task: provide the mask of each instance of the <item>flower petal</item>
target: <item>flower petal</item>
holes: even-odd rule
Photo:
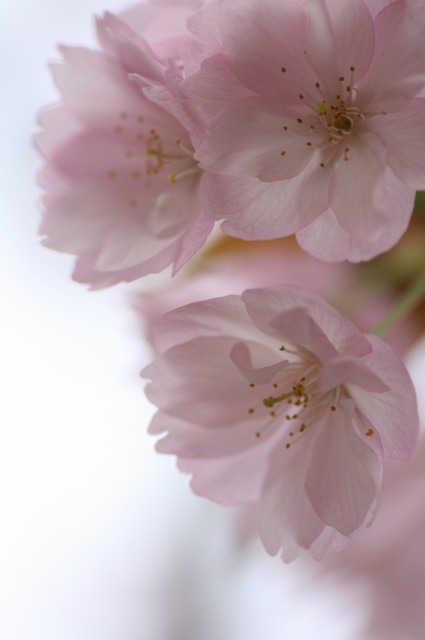
[[[411,215],[411,209],[406,207],[406,203],[410,202],[413,194],[412,189],[400,181],[387,167],[378,138],[369,134],[362,134],[357,136],[349,156],[349,162],[340,162],[331,181],[330,194],[331,206],[341,226],[351,235],[363,243],[367,242],[379,247],[379,240],[382,241],[382,252],[387,245],[385,237],[389,232],[389,228],[393,227],[392,236],[398,232],[400,237],[404,231]]]
[[[383,382],[375,372],[370,369],[363,361],[350,357],[340,357],[325,365],[318,374],[319,390],[324,393],[342,384],[352,384],[373,393],[383,393],[391,388]]]
[[[359,411],[364,414],[381,438],[385,455],[400,460],[409,458],[417,441],[419,420],[417,410],[415,389],[408,373],[403,363],[390,347],[379,338],[375,336],[369,336],[369,340],[373,348],[372,352],[364,358],[364,362],[389,386],[390,390],[384,393],[375,394],[355,386],[349,385],[349,391]]]
[[[406,106],[424,85],[425,51],[421,43],[425,26],[425,13],[422,3],[406,2],[402,0],[396,0],[385,7],[377,16],[375,20],[376,43],[374,57],[369,70],[359,84],[359,95],[365,110],[369,112],[389,111],[397,111]]]
[[[335,2],[331,0],[310,0],[306,6],[305,11],[308,18],[306,37],[306,52],[309,60],[316,71],[321,84],[325,90],[327,95],[332,97],[342,92],[340,77],[345,77],[347,82],[354,84],[350,79],[353,75],[355,83],[361,78],[370,65],[374,50],[374,28],[372,16],[362,0],[339,0]]]
[[[286,103],[299,104],[298,96],[303,85],[313,87],[317,79],[306,59],[304,52],[304,35],[306,20],[303,9],[308,0],[264,0],[260,3],[256,0],[224,0],[222,8],[222,35],[225,58],[233,72],[248,88],[261,95],[284,95]]]
[[[219,298],[188,304],[164,315],[158,322],[155,329],[155,347],[159,353],[163,353],[172,347],[188,341],[198,336],[208,337],[225,335],[234,336],[237,341],[255,339],[255,331],[253,332],[251,319],[239,296],[230,295]]]
[[[376,117],[373,124],[374,130],[385,142],[388,154],[388,163],[396,176],[414,190],[425,190],[425,158],[424,154],[425,138],[425,98],[416,98],[404,109],[398,112],[388,114],[384,117]]]
[[[238,178],[207,173],[203,180],[206,201],[205,208],[210,216],[217,220],[224,218],[225,221],[222,226],[224,232],[246,240],[266,240],[290,235],[310,223],[328,207],[328,176],[311,161],[308,166],[297,176],[290,180],[266,183],[254,178]]]
[[[317,514],[325,523],[333,527],[342,534],[349,536],[362,527],[375,500],[380,487],[382,462],[354,431],[352,423],[355,407],[352,400],[342,400],[338,403],[337,411],[330,413],[323,425],[321,434],[315,445],[306,479],[306,491]]]
[[[299,555],[300,549],[309,548],[320,534],[324,527],[323,523],[316,514],[310,503],[305,491],[304,484],[310,458],[310,451],[314,442],[311,431],[305,434],[304,440],[288,448],[283,440],[270,455],[268,472],[264,482],[263,495],[260,504],[260,533],[265,549],[272,555],[276,555],[280,550],[283,561],[289,562]]]
[[[344,318],[320,298],[305,291],[301,291],[298,287],[286,285],[285,287],[247,290],[241,295],[250,315],[257,326],[265,332],[269,332],[273,328],[282,340],[286,334],[293,340],[310,346],[313,352],[321,355],[326,359],[340,355],[362,356],[371,352],[371,347],[368,341],[360,331],[348,320]],[[320,351],[315,350],[320,344]]]
[[[267,101],[258,97],[246,97],[232,104],[218,116],[208,131],[205,142],[197,152],[196,156],[203,166],[212,171],[245,177],[255,177],[268,182],[288,179],[298,175],[308,164],[312,157],[312,152],[305,142],[309,140],[309,130],[305,126],[305,133],[283,128],[288,120],[296,122],[298,113],[289,111],[276,102]]]
[[[398,241],[408,225],[407,219],[401,227],[399,218],[404,216],[393,216],[373,241],[369,238],[361,239],[356,238],[349,234],[340,224],[332,210],[328,209],[308,226],[297,232],[296,237],[301,247],[316,258],[330,262],[339,262],[345,260],[353,262],[366,261],[389,249]],[[403,190],[403,194],[398,193],[396,203],[399,207],[399,211],[409,211],[413,209],[415,194],[413,190],[409,192]],[[392,180],[388,179],[388,185],[390,189]]]

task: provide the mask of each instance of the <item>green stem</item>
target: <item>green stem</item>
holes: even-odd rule
[[[410,312],[425,296],[425,263],[411,284],[402,295],[396,304],[386,316],[376,325],[372,331],[372,333],[379,335],[383,334]]]

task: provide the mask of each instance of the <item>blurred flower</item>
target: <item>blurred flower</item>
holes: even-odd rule
[[[424,594],[425,590],[425,521],[424,496],[425,470],[425,404],[424,400],[425,364],[425,343],[423,338],[410,353],[409,368],[417,390],[421,425],[418,444],[411,460],[401,465],[397,461],[385,460],[380,508],[375,521],[361,539],[355,541],[343,552],[328,558],[315,569],[319,580],[330,576],[338,581],[340,591],[350,590],[353,583],[362,583],[367,599],[364,608],[364,627],[357,636],[365,640],[423,640],[425,624]]]
[[[318,297],[289,286],[284,288],[249,290],[240,296],[232,296],[191,304],[167,314],[158,325],[156,344],[161,356],[143,371],[143,376],[153,381],[147,386],[147,396],[159,409],[150,426],[151,434],[168,433],[157,445],[158,451],[177,454],[181,469],[192,474],[192,487],[195,492],[221,503],[259,503],[261,536],[268,553],[280,553],[285,561],[291,561],[304,547],[317,558],[344,547],[350,538],[359,534],[371,523],[377,507],[383,454],[401,460],[409,457],[416,440],[417,420],[414,388],[402,363],[387,345],[375,336],[366,336]]]
[[[189,23],[194,34],[191,52],[196,56],[196,64],[188,64],[187,78],[179,85],[192,121],[192,137],[197,148],[196,156],[204,167],[222,175],[208,174],[209,216],[224,220],[223,231],[245,239],[270,239],[295,233],[303,249],[326,261],[364,261],[392,247],[406,230],[413,207],[415,191],[425,187],[425,99],[420,96],[425,84],[425,49],[423,37],[425,10],[422,2],[395,0],[303,0],[282,2],[278,0],[211,0]]]
[[[374,640],[400,640],[405,637],[411,640],[422,640],[425,626],[425,611],[423,605],[425,586],[425,569],[423,559],[425,555],[424,533],[425,529],[425,513],[423,506],[425,455],[425,438],[423,433],[412,460],[402,467],[394,462],[386,462],[380,509],[375,522],[362,539],[354,542],[350,548],[330,559],[320,568],[321,572],[331,572],[334,576],[339,574],[340,586],[355,579],[363,579],[368,589],[369,609],[362,638]]]
[[[209,244],[191,265],[171,280],[158,278],[152,284],[144,282],[131,297],[131,304],[138,314],[143,337],[154,346],[156,325],[163,314],[181,306],[204,299],[207,291],[210,298],[230,294],[241,294],[245,289],[286,285],[297,285],[319,295],[366,333],[386,316],[393,307],[400,291],[414,275],[422,258],[423,251],[421,227],[411,228],[394,250],[369,263],[360,265],[345,262],[336,268],[333,264],[320,261],[300,249],[292,238],[263,242],[248,242],[224,236]],[[408,315],[385,334],[385,340],[400,355],[405,354],[423,331],[423,314],[420,309],[415,316]],[[414,242],[418,243],[416,260]]]
[[[107,13],[97,21],[97,31],[102,50],[95,51],[80,47],[60,47],[65,63],[52,65],[55,81],[63,96],[62,103],[41,113],[40,120],[43,130],[36,143],[47,160],[40,177],[46,193],[43,199],[44,215],[40,231],[47,247],[77,255],[74,278],[98,288],[159,271],[172,264],[175,272],[202,246],[214,224],[201,215],[199,194],[201,175],[186,130],[170,113],[148,100],[131,74],[138,74],[160,85],[164,82],[165,62],[172,59],[177,64],[185,20],[190,11],[199,6],[198,1],[177,2],[164,0],[155,4],[140,5],[118,17]]]

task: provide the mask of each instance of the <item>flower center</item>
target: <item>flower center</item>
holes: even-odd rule
[[[299,152],[302,147],[306,148],[313,152],[320,152],[319,161],[321,167],[325,167],[342,159],[348,161],[351,148],[348,144],[348,138],[353,136],[368,116],[385,115],[384,111],[376,113],[365,113],[359,108],[357,99],[358,93],[355,83],[355,67],[350,65],[347,76],[342,75],[335,79],[333,92],[328,88],[324,88],[318,80],[312,87],[303,87],[298,97],[302,105],[300,109],[296,109],[296,117],[287,119],[282,125],[283,139],[283,148],[279,154],[287,160],[292,151]],[[285,67],[281,67],[281,72],[286,75],[292,69]],[[294,82],[298,82],[295,71],[293,74]],[[285,145],[285,135],[288,139]]]
[[[348,106],[345,101],[339,100],[334,104],[328,105],[325,101],[314,104],[314,109],[318,114],[320,122],[326,130],[328,144],[333,145],[337,144],[345,137],[353,132],[357,125],[364,121],[365,115],[361,114],[358,108],[354,106]]]
[[[263,427],[255,432],[255,437],[259,438],[271,428],[283,429],[287,438],[286,447],[288,449],[303,436],[305,432],[321,419],[328,410],[335,411],[340,393],[340,386],[326,393],[319,393],[317,378],[320,365],[315,361],[304,358],[302,354],[281,347],[280,351],[296,355],[296,360],[287,363],[279,372],[275,374],[271,382],[266,385],[249,384],[252,393],[256,396],[256,400],[248,409],[248,413],[256,417],[264,418]]]
[[[135,191],[149,187],[152,178],[159,174],[166,175],[171,186],[182,178],[199,174],[199,167],[194,158],[194,153],[193,149],[185,147],[180,138],[172,139],[169,134],[162,137],[158,130],[147,123],[144,116],[140,114],[133,114],[123,111],[118,116],[117,122],[113,127],[113,133],[118,142],[117,148],[118,152],[115,161],[116,165],[107,170],[106,174],[109,179],[130,179],[135,186]],[[138,206],[137,193],[129,199],[129,206],[134,208]]]

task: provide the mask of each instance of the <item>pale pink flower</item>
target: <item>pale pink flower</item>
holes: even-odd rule
[[[202,216],[200,202],[202,174],[195,160],[187,131],[170,113],[148,100],[133,75],[137,74],[159,85],[163,84],[165,67],[172,59],[177,64],[186,17],[201,4],[196,0],[184,2],[163,0],[156,3],[141,4],[117,17],[107,13],[97,21],[97,32],[102,49],[97,51],[81,47],[60,47],[64,62],[52,65],[55,81],[63,97],[62,104],[42,112],[40,119],[43,130],[36,141],[46,160],[41,177],[46,193],[43,199],[44,215],[40,231],[47,247],[77,255],[74,278],[98,288],[161,270],[171,264],[175,272],[201,247],[211,230],[213,223]]]
[[[157,445],[159,451],[177,455],[180,469],[192,474],[191,486],[195,492],[221,503],[259,505],[261,538],[269,554],[280,553],[285,562],[294,559],[302,549],[309,549],[316,559],[345,546],[350,538],[358,535],[371,523],[378,505],[383,455],[401,460],[410,457],[417,435],[417,413],[414,389],[402,362],[380,338],[365,335],[315,295],[288,286],[283,288],[247,290],[240,296],[233,295],[188,305],[167,314],[158,325],[156,345],[160,352],[158,359],[143,371],[143,376],[152,380],[147,386],[147,396],[159,409],[150,426],[150,433],[167,433]]]
[[[197,157],[204,168],[221,175],[208,175],[209,216],[224,220],[223,231],[245,239],[268,239],[296,233],[300,245],[315,256],[330,261],[364,261],[394,246],[406,229],[412,212],[415,190],[425,188],[425,99],[420,97],[425,85],[425,3],[408,0],[212,0],[188,23],[194,34],[191,47],[184,46],[195,55],[195,65],[187,63],[188,73],[179,90],[187,97],[187,110],[192,119],[192,137],[197,147]]]

